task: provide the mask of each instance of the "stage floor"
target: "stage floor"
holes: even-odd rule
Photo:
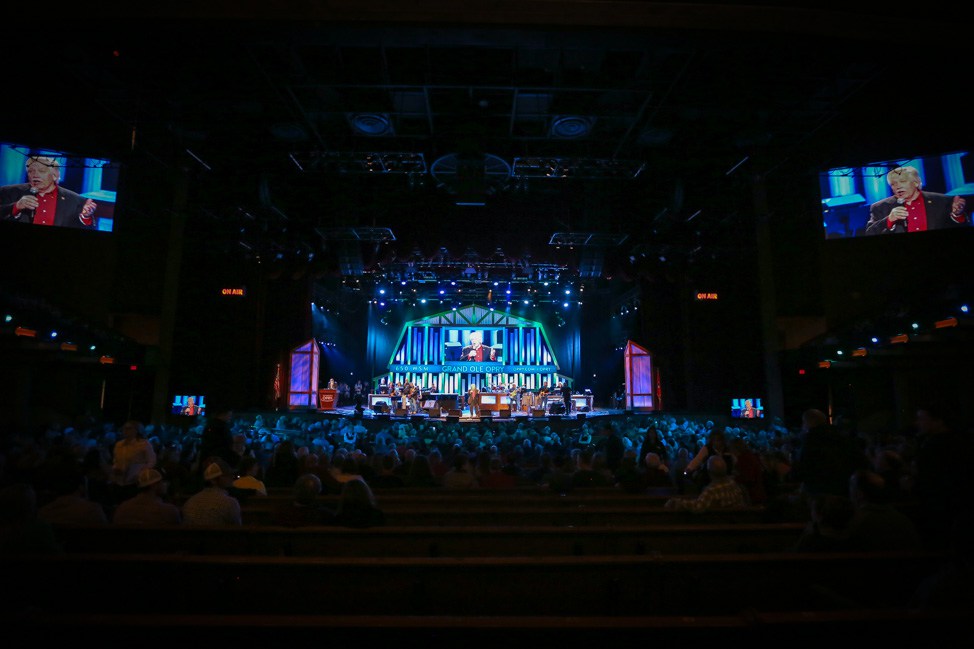
[[[379,413],[365,407],[362,411],[362,418],[379,421],[410,421],[425,420],[442,422],[453,421],[460,423],[479,423],[483,420],[496,422],[513,421],[552,421],[571,420],[582,421],[592,418],[623,414],[624,410],[597,409],[587,412],[574,412],[563,414],[547,414],[535,417],[524,412],[513,412],[508,416],[501,416],[496,412],[482,412],[480,417],[472,416],[468,408],[463,409],[459,417],[450,417],[445,415],[437,417],[424,412],[405,415],[387,414]],[[320,414],[352,418],[356,416],[355,406],[341,406],[330,410],[320,410],[314,411]]]

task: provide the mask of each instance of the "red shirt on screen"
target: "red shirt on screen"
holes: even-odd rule
[[[912,203],[906,205],[909,215],[907,221],[907,231],[912,232],[927,231],[927,219],[924,200],[921,192]]]

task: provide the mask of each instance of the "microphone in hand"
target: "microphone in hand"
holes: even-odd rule
[[[18,218],[22,217],[28,222],[32,223],[35,213],[35,207],[30,207],[20,210]],[[31,186],[28,191],[30,196],[35,197],[39,193],[36,187]]]

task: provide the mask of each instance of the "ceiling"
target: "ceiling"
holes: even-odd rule
[[[196,227],[215,245],[247,259],[307,265],[322,276],[350,278],[446,272],[474,282],[491,273],[537,278],[539,270],[596,278],[645,272],[644,266],[710,259],[753,247],[753,178],[765,178],[775,191],[805,193],[794,208],[808,217],[781,219],[796,226],[815,222],[815,171],[830,163],[904,154],[911,132],[889,136],[903,113],[887,110],[890,80],[954,75],[949,51],[937,50],[938,65],[889,54],[885,39],[896,18],[796,6],[621,2],[507,2],[457,9],[456,3],[370,3],[364,10],[347,3],[275,3],[273,8],[171,5],[167,13],[90,29],[59,65],[59,79],[45,99],[17,106],[32,118],[40,104],[58,108],[60,119],[44,124],[44,136],[84,150],[149,164],[164,177],[183,175],[190,180],[185,206]],[[942,25],[913,22],[911,32],[925,43]],[[936,149],[942,136],[928,125],[922,145]],[[75,87],[71,111],[61,111],[63,86]],[[57,24],[70,41],[77,27]]]

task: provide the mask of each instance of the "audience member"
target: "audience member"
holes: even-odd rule
[[[860,448],[845,434],[829,423],[828,417],[821,410],[809,409],[802,414],[802,427],[798,445],[794,458],[794,469],[802,494],[809,496],[828,494],[847,496],[849,476],[858,469],[864,468],[865,457]]]
[[[242,526],[242,516],[240,502],[228,493],[235,476],[232,468],[223,458],[213,457],[206,464],[203,476],[207,485],[201,490],[187,499],[182,508],[183,524],[195,526]]]
[[[56,534],[54,527],[49,521],[38,518],[37,495],[32,485],[23,482],[10,484],[0,489],[0,556],[24,554],[63,554],[64,549]]]
[[[947,422],[947,416],[942,406],[935,403],[925,403],[918,407],[915,414],[916,444],[912,465],[912,493],[919,513],[917,523],[926,547],[930,549],[945,549],[956,517],[974,512],[970,496],[970,480],[968,464],[974,447],[970,434],[964,435]]]
[[[37,516],[53,525],[103,525],[110,522],[103,505],[88,499],[86,480],[79,466],[63,464],[52,478],[52,486],[56,495],[54,499],[38,509]]]
[[[378,506],[373,493],[365,481],[361,480],[350,480],[343,485],[334,521],[336,525],[345,527],[364,528],[385,525],[385,514]]]
[[[707,460],[707,468],[709,479],[707,484],[695,498],[672,498],[666,501],[665,507],[670,509],[683,510],[700,513],[715,509],[729,509],[746,507],[748,504],[745,490],[729,475],[727,464],[722,454],[712,454]]]
[[[238,469],[239,476],[233,481],[232,486],[239,490],[252,491],[255,495],[264,496],[268,495],[267,488],[264,482],[260,479],[261,467],[256,457],[251,455],[244,455],[241,460]]]
[[[855,513],[849,525],[849,543],[851,549],[859,551],[913,551],[921,549],[921,539],[914,522],[905,514],[894,508],[887,500],[887,493],[883,478],[875,472],[865,469],[855,471],[849,481],[849,497],[855,508]]]
[[[318,499],[322,491],[322,484],[320,479],[316,474],[306,473],[297,478],[293,487],[291,499],[276,508],[271,519],[275,525],[294,527],[332,524],[335,520],[335,512],[321,504]]]
[[[479,483],[473,472],[468,454],[464,452],[459,452],[454,455],[452,468],[443,476],[441,483],[444,489],[455,490],[475,489],[479,487]]]
[[[144,468],[139,474],[137,480],[138,494],[120,503],[113,512],[112,523],[123,525],[154,526],[171,525],[179,525],[182,521],[182,515],[180,509],[174,504],[165,500],[168,483],[160,472],[151,468]]]
[[[113,448],[111,473],[114,493],[113,500],[116,505],[124,500],[133,497],[139,490],[137,483],[140,472],[146,468],[154,468],[157,460],[157,456],[154,448],[150,442],[146,439],[144,426],[140,421],[128,420],[121,427],[122,438],[115,443]]]
[[[809,497],[810,521],[796,543],[795,548],[796,552],[838,552],[850,550],[849,526],[855,511],[851,501],[846,497],[827,494]]]

